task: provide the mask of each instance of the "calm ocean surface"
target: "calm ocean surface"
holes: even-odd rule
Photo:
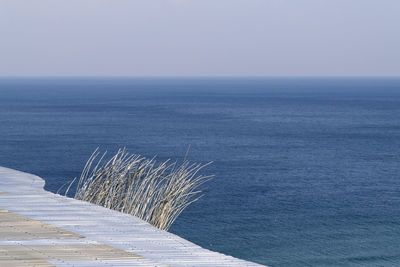
[[[215,161],[204,173],[217,175],[207,186],[202,199],[188,208],[175,223],[171,231],[201,246],[241,258],[273,266],[400,266],[400,79],[157,79],[85,79],[39,78],[31,79],[1,78],[0,83],[0,165],[37,174],[46,180],[46,189],[55,192],[64,183],[79,175],[89,155],[98,146],[104,151],[115,152],[117,148],[126,146],[128,151],[150,157],[181,159],[191,144],[190,160],[197,162]]]

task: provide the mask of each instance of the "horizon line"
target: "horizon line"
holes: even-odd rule
[[[400,75],[396,76],[392,75],[378,75],[374,76],[360,75],[342,75],[344,76],[336,75],[324,75],[326,76],[318,75],[314,76],[302,75],[292,75],[283,76],[285,75],[269,76],[254,75],[232,76],[227,75],[213,76],[214,75],[209,76],[203,75],[205,76],[188,76],[184,75],[180,76],[154,75],[139,76],[117,75],[42,75],[14,75],[4,76],[0,75],[0,79],[25,78],[29,78],[33,79],[38,78],[76,78],[89,79],[102,78],[141,79],[206,79],[204,78],[211,79],[236,79],[278,79],[283,78],[290,79],[315,78],[319,79],[332,78],[330,79],[339,78],[370,78],[374,79],[385,78],[399,79]]]

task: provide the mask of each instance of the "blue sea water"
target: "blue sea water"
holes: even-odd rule
[[[150,157],[157,155],[160,160],[171,158],[181,160],[190,144],[190,160],[197,162],[214,161],[203,173],[217,175],[204,187],[204,197],[188,208],[174,224],[171,231],[204,247],[245,259],[273,266],[400,266],[400,79],[390,78],[251,78],[204,78],[200,79],[166,78],[143,79],[119,78],[0,78],[0,165],[37,174],[46,180],[46,189],[55,192],[62,184],[78,176],[91,152],[98,146],[104,151],[115,152],[118,148],[126,146],[128,151]]]

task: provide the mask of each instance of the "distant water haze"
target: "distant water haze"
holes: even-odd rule
[[[147,0],[36,0],[0,0],[0,76],[400,76],[400,0],[327,0],[323,1],[307,0]]]

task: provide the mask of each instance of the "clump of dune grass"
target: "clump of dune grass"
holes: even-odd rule
[[[74,198],[86,201],[112,209],[134,215],[150,223],[159,229],[168,230],[172,224],[187,206],[201,198],[199,187],[213,176],[199,175],[199,171],[210,163],[204,164],[190,163],[186,156],[181,164],[168,160],[158,163],[154,159],[148,159],[136,154],[130,154],[124,149],[120,149],[109,161],[105,160],[106,153],[102,154],[96,149],[87,162],[77,183],[77,188]],[[69,185],[66,194],[74,182]]]

